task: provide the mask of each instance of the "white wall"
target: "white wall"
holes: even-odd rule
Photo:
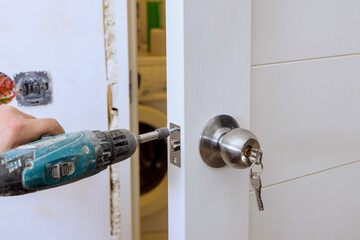
[[[311,239],[359,239],[360,233],[357,222],[360,216],[360,207],[356,206],[360,199],[360,191],[356,185],[359,181],[360,155],[359,145],[360,141],[360,96],[358,92],[360,88],[360,33],[359,29],[360,17],[358,13],[360,2],[355,0],[317,0],[311,1],[291,0],[287,1],[279,0],[270,1],[256,0],[252,2],[252,69],[251,102],[251,128],[258,136],[264,151],[263,198],[266,211],[258,213],[253,193],[250,194],[250,239],[284,240]]]
[[[44,70],[50,72],[53,79],[53,88],[54,98],[53,103],[47,106],[20,108],[22,110],[37,117],[54,117],[61,123],[68,132],[88,129],[107,130],[106,82],[104,44],[102,1],[70,0],[57,1],[53,0],[0,0],[0,6],[2,19],[0,23],[1,34],[0,43],[0,71],[10,75],[25,71]],[[20,239],[81,239],[94,240],[110,238],[110,212],[109,175],[107,170],[96,176],[70,185],[24,196],[0,198],[0,211],[1,239],[8,239],[15,240]],[[15,99],[11,105],[17,106]]]

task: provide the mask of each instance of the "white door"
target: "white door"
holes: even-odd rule
[[[217,168],[212,168],[206,165],[202,160],[199,153],[199,141],[201,130],[209,119],[220,114],[228,114],[235,118],[242,128],[250,128],[250,26],[251,0],[231,0],[227,1],[209,0],[175,0],[168,1],[166,6],[167,46],[168,111],[168,121],[181,126],[181,168],[169,163],[168,175],[169,207],[169,239],[174,240],[183,239],[205,239],[209,240],[230,239],[248,239],[249,197],[249,169],[241,170],[229,167]]]
[[[252,2],[252,59],[251,82],[251,128],[258,136],[263,147],[265,168],[263,174],[265,211],[259,214],[250,200],[250,239],[288,240],[313,239],[319,240],[359,239],[360,233],[358,221],[360,214],[359,166],[360,152],[360,93],[360,33],[359,29],[360,17],[358,13],[360,2],[351,0],[281,1],[256,0]]]
[[[169,239],[265,239],[269,240],[326,239],[359,239],[360,233],[358,226],[360,193],[358,189],[359,178],[360,108],[360,61],[359,2],[350,0],[284,1],[278,0],[272,1],[260,0],[252,1],[251,14],[251,55],[249,49],[250,35],[250,1],[201,1],[180,0],[167,2],[168,105],[169,121],[181,125],[181,168],[169,164]],[[250,128],[258,137],[264,153],[264,170],[262,177],[265,212],[258,212],[252,188],[249,195],[248,170],[235,170],[228,166],[220,169],[212,169],[202,162],[198,148],[200,133],[207,120],[218,114],[230,114],[238,120],[241,127]],[[247,70],[251,66],[251,79]]]

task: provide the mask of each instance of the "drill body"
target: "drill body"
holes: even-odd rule
[[[22,146],[4,153],[0,154],[0,196],[8,196],[19,195],[68,184],[96,174],[105,169],[110,165],[119,162],[128,158],[135,152],[139,143],[139,138],[127,130],[122,129],[102,132],[98,131],[83,131],[50,137]]]

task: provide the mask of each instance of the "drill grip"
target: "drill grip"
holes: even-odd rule
[[[68,184],[85,178],[93,175],[105,169],[110,165],[128,158],[135,152],[138,145],[135,135],[126,130],[114,130],[105,132],[95,131],[85,131],[74,133],[70,133],[46,138],[17,148],[4,153],[0,155],[0,196],[6,196],[19,195]]]

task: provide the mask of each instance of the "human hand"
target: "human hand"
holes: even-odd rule
[[[45,134],[56,135],[64,133],[64,130],[58,122],[54,119],[37,119],[30,115],[24,113],[15,108],[8,105],[0,105],[0,153],[7,151],[18,146],[38,140]]]

